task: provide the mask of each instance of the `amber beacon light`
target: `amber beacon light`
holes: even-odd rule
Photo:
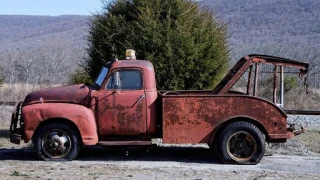
[[[129,50],[126,50],[126,59],[136,60],[134,59],[136,59],[135,52],[135,51],[131,49],[127,49]]]

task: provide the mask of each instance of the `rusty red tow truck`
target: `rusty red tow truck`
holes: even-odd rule
[[[293,125],[287,124],[287,113],[282,109],[283,101],[283,80],[284,68],[296,69],[301,79],[305,78],[308,68],[307,63],[277,57],[261,55],[249,55],[240,59],[213,90],[198,90],[158,91],[156,87],[155,72],[151,62],[144,60],[136,60],[133,51],[128,51],[126,60],[115,60],[105,64],[96,80],[94,85],[85,85],[85,84],[66,86],[37,90],[27,95],[24,101],[17,104],[12,116],[10,141],[19,145],[22,138],[25,143],[32,141],[37,155],[41,160],[72,160],[76,158],[82,146],[118,146],[153,145],[153,139],[162,139],[163,144],[207,143],[217,155],[223,163],[252,164],[259,163],[264,154],[266,143],[281,142],[286,142],[287,138],[294,138]],[[272,67],[273,85],[273,100],[268,100],[258,97],[259,68],[261,64],[266,64]],[[241,92],[233,89],[234,85],[244,76],[246,81]]]

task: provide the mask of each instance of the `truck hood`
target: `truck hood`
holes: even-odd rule
[[[72,103],[79,104],[87,106],[89,103],[90,98],[89,94],[90,90],[87,85],[82,84],[78,84],[80,85],[63,86],[38,90],[32,92],[27,95],[24,101],[23,106],[35,103],[50,103],[48,102],[57,103]]]

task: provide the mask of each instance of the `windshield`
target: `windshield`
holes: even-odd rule
[[[103,67],[99,74],[99,75],[96,80],[95,83],[97,85],[100,87],[101,87],[104,80],[108,72],[108,68],[107,67]]]

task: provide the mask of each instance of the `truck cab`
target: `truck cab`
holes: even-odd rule
[[[103,67],[95,83],[98,89],[99,90],[92,91],[91,96],[91,108],[96,112],[96,116],[98,128],[98,133],[101,139],[113,136],[138,136],[151,135],[156,133],[157,126],[156,123],[156,100],[158,96],[153,65],[149,61],[130,59],[125,61],[115,60],[114,62],[110,63]]]

